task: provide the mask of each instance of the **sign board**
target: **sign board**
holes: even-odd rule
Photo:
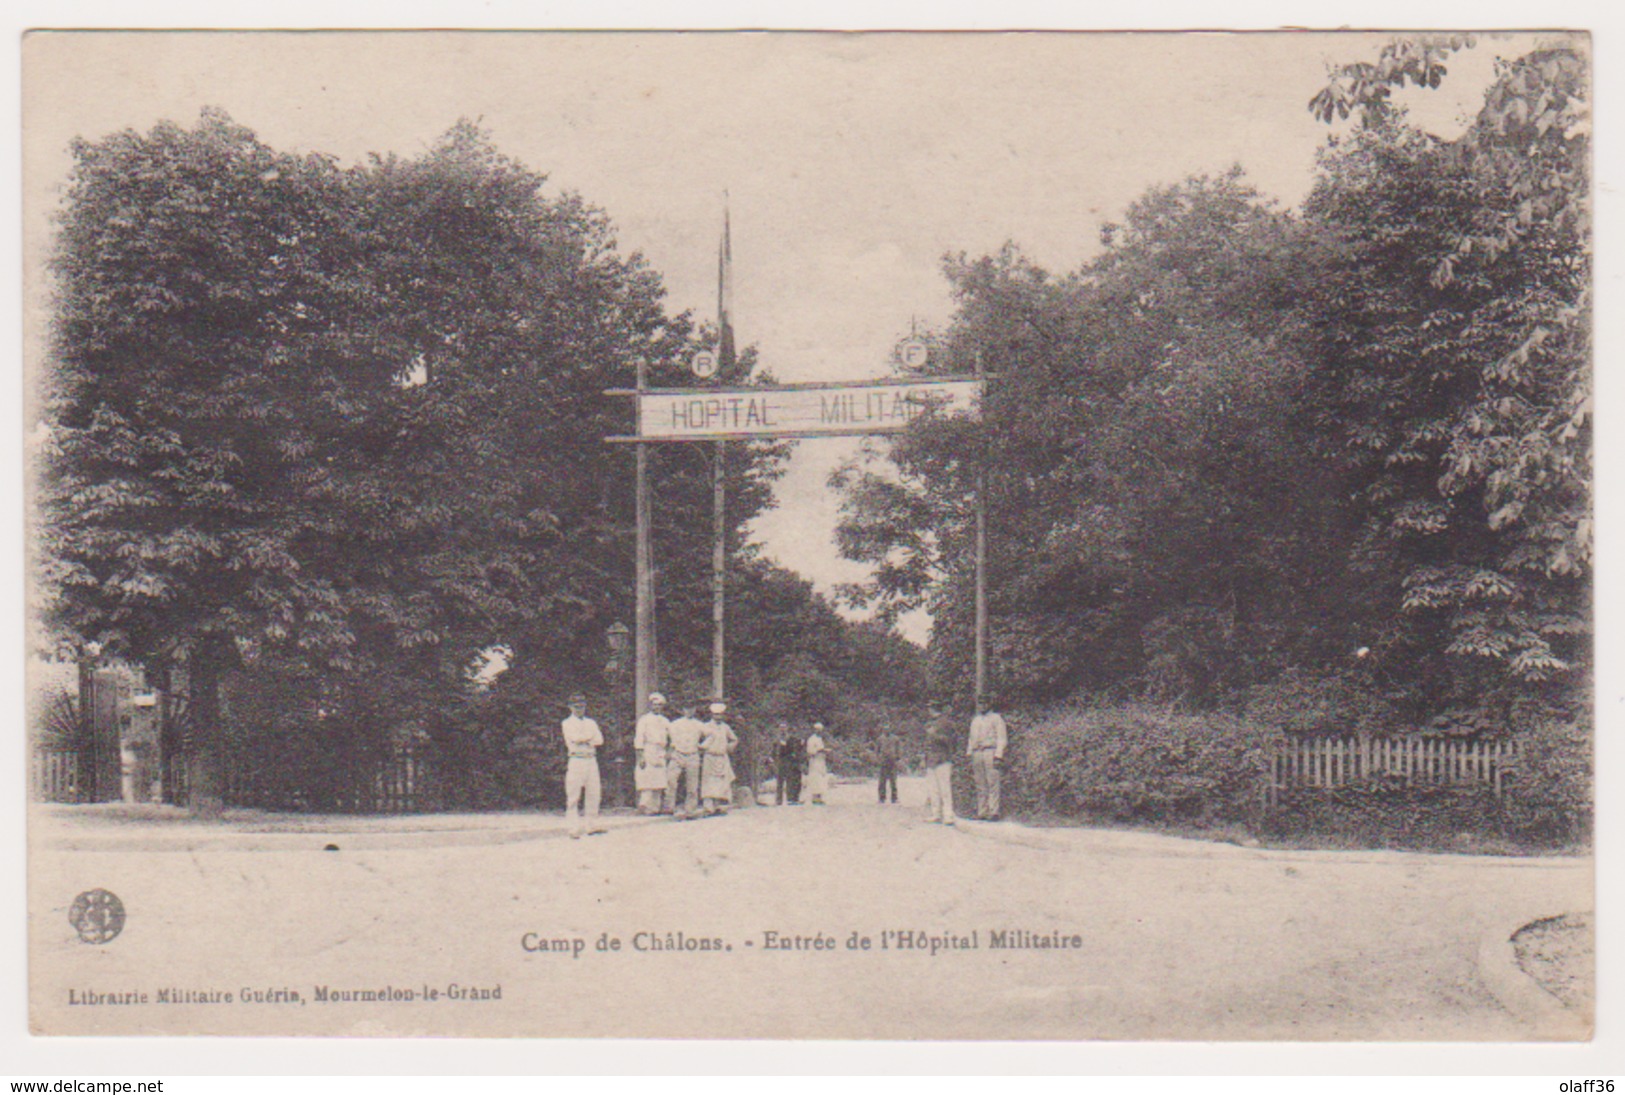
[[[717,373],[719,364],[717,353],[710,351],[700,351],[695,353],[691,361],[691,370],[695,376],[701,379],[709,379]]]
[[[807,437],[897,432],[925,415],[977,415],[983,380],[962,378],[923,378],[846,383],[692,390],[652,389],[638,394],[638,440],[678,441],[735,438]]]
[[[910,339],[902,343],[899,348],[900,359],[905,367],[917,370],[925,367],[929,359],[929,348],[924,342],[917,339]]]

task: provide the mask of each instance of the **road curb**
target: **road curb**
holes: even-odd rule
[[[298,852],[321,851],[333,844],[338,851],[389,850],[497,845],[566,838],[570,830],[561,826],[506,829],[430,829],[383,832],[313,830],[303,831],[218,831],[207,834],[144,834],[140,836],[107,836],[95,833],[66,835],[56,834],[42,838],[43,846],[56,851],[83,852],[168,852],[191,853],[251,850],[269,852]],[[655,824],[670,819],[653,817],[636,817],[621,819],[606,819],[606,832]]]
[[[1577,857],[1473,855],[1443,852],[1388,849],[1318,849],[1257,846],[1140,830],[1091,826],[1033,827],[1016,821],[984,822],[960,817],[960,830],[1021,847],[1081,854],[1191,859],[1244,858],[1289,864],[1298,863],[1379,864],[1401,862],[1427,862],[1447,864],[1488,863],[1502,869],[1558,869],[1591,870],[1591,860]],[[1148,837],[1149,842],[1133,845],[1083,847],[1059,834],[1082,832]]]
[[[1480,980],[1502,1007],[1532,1029],[1531,1041],[1578,1041],[1591,1039],[1594,1029],[1592,1023],[1568,1008],[1521,969],[1518,963],[1513,938],[1528,925],[1563,914],[1559,913],[1543,916],[1524,916],[1500,922],[1480,935],[1475,963]]]
[[[958,818],[954,827],[959,832],[1004,843],[1041,850],[1070,852],[1079,850],[1063,839],[1048,836],[1041,830],[1012,822],[988,822],[972,819]]]

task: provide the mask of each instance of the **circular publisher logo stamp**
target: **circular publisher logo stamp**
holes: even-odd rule
[[[69,919],[83,943],[106,944],[119,935],[126,921],[126,911],[118,896],[104,889],[98,888],[79,894],[75,899],[69,911]]]

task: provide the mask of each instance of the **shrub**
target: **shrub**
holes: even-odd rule
[[[1281,789],[1272,808],[1263,808],[1271,744],[1284,734],[1344,736],[1358,728],[1391,732],[1364,705],[1374,701],[1386,717],[1393,713],[1352,678],[1290,675],[1247,694],[1246,715],[1181,713],[1149,705],[1065,706],[1014,716],[1005,794],[1016,809],[1099,822],[1218,826],[1238,823],[1259,836],[1361,846],[1445,850],[1530,850],[1576,844],[1589,837],[1592,812],[1592,739],[1590,710],[1582,704],[1523,703],[1500,709],[1499,730],[1518,745],[1519,759],[1499,797],[1488,786],[1445,782],[1409,785],[1403,779],[1377,777],[1335,788],[1295,787]],[[972,802],[969,765],[959,764],[956,799]]]
[[[1403,729],[1404,720],[1391,700],[1378,692],[1369,681],[1350,671],[1311,672],[1291,668],[1267,683],[1252,686],[1244,692],[1240,714],[1248,722],[1275,733],[1301,737],[1343,737],[1357,734],[1384,735]]]
[[[1508,815],[1508,799],[1498,799],[1490,788],[1473,785],[1431,784],[1408,786],[1380,778],[1333,788],[1294,787],[1281,790],[1276,805],[1263,820],[1261,835],[1287,839],[1327,840],[1358,847],[1387,847],[1416,850],[1483,850],[1484,841],[1516,840],[1516,833]]]
[[[1511,822],[1522,836],[1552,842],[1584,841],[1590,837],[1593,805],[1593,730],[1590,706],[1580,703],[1568,708],[1530,702],[1515,704],[1510,714],[1510,731],[1519,751],[1519,762],[1508,795]]]
[[[1483,784],[1441,782],[1426,784],[1380,777],[1335,788],[1290,788],[1282,791],[1262,830],[1275,837],[1331,838],[1360,845],[1453,850],[1508,845],[1524,851],[1583,843],[1589,836],[1592,804],[1592,738],[1589,708],[1585,705],[1523,700],[1510,704],[1491,696],[1474,706],[1451,709],[1427,722],[1437,734],[1511,740],[1517,746],[1518,762],[1508,771],[1501,796]],[[1352,715],[1346,725],[1357,725],[1360,715]]]
[[[1257,821],[1268,777],[1268,733],[1227,714],[1181,714],[1146,704],[1108,707],[1061,707],[1024,718],[1010,757],[1011,793],[1026,807],[1068,815],[1120,822],[1150,821],[1205,824]]]

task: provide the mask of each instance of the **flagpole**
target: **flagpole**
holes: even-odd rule
[[[979,704],[986,698],[987,686],[988,613],[986,579],[987,546],[986,509],[986,442],[984,437],[978,452],[975,486],[975,645],[974,683],[975,702]],[[982,357],[979,351],[976,355],[976,374],[979,379],[985,377]]]
[[[713,529],[712,582],[713,602],[712,693],[717,700],[725,697],[726,627],[726,514],[725,497],[726,441],[715,442],[713,458]],[[719,337],[717,379],[719,383],[731,382],[735,353],[731,316],[731,232],[727,190],[724,194],[724,226],[718,254],[718,317]]]
[[[635,632],[633,720],[637,718],[649,693],[654,687],[654,638],[651,530],[651,510],[647,478],[648,444],[636,444],[635,518],[636,522],[635,570]],[[646,389],[646,364],[641,358],[637,363],[636,385],[639,395]],[[640,417],[643,402],[638,399]]]
[[[713,542],[712,565],[713,609],[712,693],[719,698],[726,696],[725,684],[726,538],[725,507],[725,479],[726,441],[719,440],[714,443],[713,470]]]

